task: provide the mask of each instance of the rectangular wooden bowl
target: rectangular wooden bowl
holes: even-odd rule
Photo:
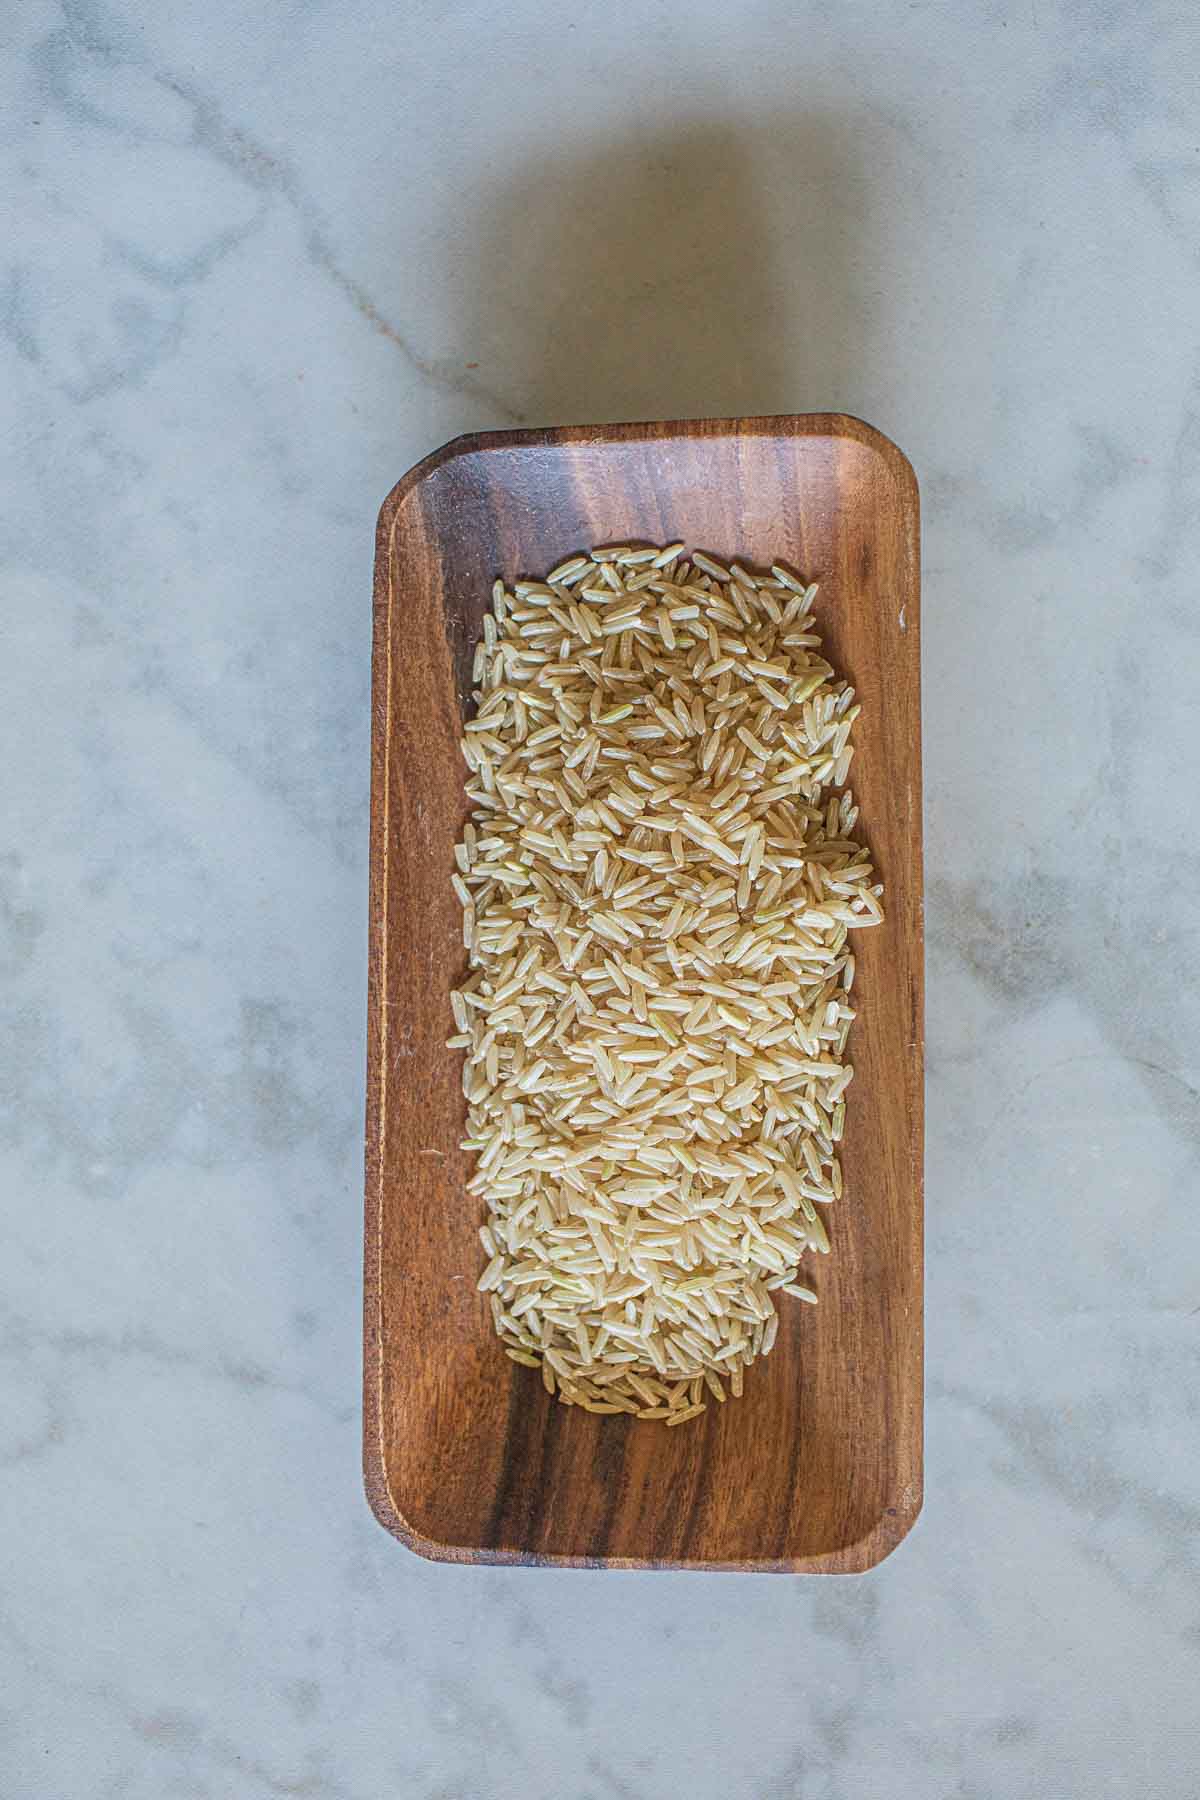
[[[368,1496],[379,1520],[418,1553],[454,1561],[851,1572],[877,1564],[909,1530],[920,1508],[922,1473],[922,948],[918,496],[912,468],[890,440],[846,415],[810,415],[493,433],[460,438],[420,463],[390,493],[379,518],[375,583],[365,1294],[365,1459]],[[678,1429],[561,1406],[547,1397],[537,1374],[505,1358],[478,1292],[480,1204],[468,1196],[460,1054],[448,1052],[449,991],[463,973],[460,912],[450,886],[454,847],[466,815],[459,737],[470,703],[472,655],[496,575],[543,574],[573,551],[607,541],[673,541],[759,565],[779,558],[821,585],[816,609],[830,662],[855,685],[863,704],[853,774],[863,835],[885,882],[886,925],[860,933],[844,1158],[845,1198],[828,1214],[834,1248],[816,1271],[819,1307],[782,1300],[776,1349],[746,1373],[745,1395]]]

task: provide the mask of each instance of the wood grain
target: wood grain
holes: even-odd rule
[[[922,1504],[922,941],[917,481],[901,452],[873,429],[842,414],[492,433],[458,439],[414,468],[389,495],[379,519],[375,589],[365,1319],[365,1459],[368,1496],[379,1520],[421,1554],[449,1560],[850,1572],[877,1564],[909,1530]],[[861,825],[885,884],[886,925],[860,935],[844,1164],[846,1195],[830,1216],[833,1253],[815,1272],[821,1305],[782,1304],[777,1348],[747,1372],[745,1395],[678,1429],[560,1406],[502,1352],[478,1292],[480,1205],[466,1195],[461,1058],[443,1048],[451,1027],[448,992],[463,971],[459,912],[448,881],[466,809],[458,742],[470,695],[470,662],[495,575],[539,574],[593,542],[680,539],[716,555],[763,563],[779,556],[821,585],[817,612],[830,659],[860,692],[854,775]]]

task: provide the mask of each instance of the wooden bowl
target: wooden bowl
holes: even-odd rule
[[[920,1508],[922,1469],[922,935],[917,483],[905,456],[869,425],[839,414],[497,432],[460,438],[427,458],[397,484],[380,512],[375,581],[365,1313],[365,1456],[367,1492],[378,1519],[420,1554],[458,1561],[852,1572],[874,1566],[908,1532]],[[834,1248],[816,1271],[819,1307],[781,1300],[777,1347],[747,1371],[744,1395],[679,1428],[568,1408],[548,1398],[537,1374],[506,1359],[478,1291],[480,1205],[468,1195],[460,1056],[444,1048],[452,1026],[448,994],[462,973],[461,917],[449,880],[466,809],[458,738],[470,701],[472,655],[494,578],[543,573],[580,548],[617,540],[673,541],[759,565],[780,558],[821,585],[816,608],[829,658],[862,698],[852,783],[862,808],[859,827],[885,882],[886,925],[860,934],[844,1156],[845,1196],[828,1216]]]

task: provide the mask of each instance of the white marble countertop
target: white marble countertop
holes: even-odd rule
[[[3,1148],[0,1791],[14,1800],[1058,1800],[1192,1800],[1200,1709],[1197,835],[1200,42],[1185,0],[856,0],[737,4],[316,0],[163,7],[125,0],[25,0],[5,25],[1,143],[14,198],[2,251],[4,844],[0,860]],[[861,1579],[532,1572],[427,1566],[380,1531],[361,1497],[358,1418],[370,572],[376,507],[407,464],[464,428],[829,407],[860,413],[896,438],[917,465],[924,497],[928,879],[928,1497],[922,1521],[890,1562]]]

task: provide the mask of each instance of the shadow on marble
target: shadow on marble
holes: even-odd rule
[[[862,273],[880,260],[873,252],[868,183],[846,119],[784,114],[748,126],[719,120],[600,142],[549,167],[543,159],[478,190],[446,273],[447,303],[463,309],[456,340],[482,369],[501,368],[517,421],[533,425],[836,409],[870,354]]]

